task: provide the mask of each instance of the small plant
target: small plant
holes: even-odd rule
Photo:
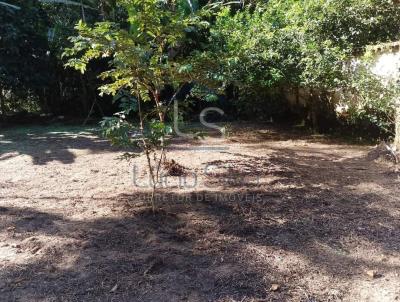
[[[152,187],[152,191],[150,200],[153,211],[155,211],[154,195],[159,183],[161,166],[166,157],[165,149],[167,144],[166,137],[172,133],[172,127],[156,119],[147,120],[147,114],[142,110],[143,104],[139,97],[137,98],[132,97],[129,102],[121,102],[120,106],[122,110],[112,117],[104,118],[101,124],[103,136],[110,140],[113,145],[121,146],[133,151],[123,153],[122,159],[130,160],[140,155],[132,150],[139,149],[145,154]],[[139,120],[138,122],[133,119],[128,119],[132,112],[137,113]]]
[[[221,128],[221,132],[224,138],[230,138],[230,135],[231,137],[233,131],[233,127],[232,124],[228,123],[227,123]]]

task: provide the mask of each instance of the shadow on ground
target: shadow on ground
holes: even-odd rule
[[[0,273],[0,296],[6,301],[260,301],[317,301],[340,300],[351,290],[345,284],[363,274],[365,269],[379,267],[380,271],[389,272],[400,268],[373,260],[366,253],[354,258],[353,249],[369,244],[386,257],[400,257],[400,221],[390,209],[391,203],[396,201],[396,175],[390,175],[378,165],[363,158],[344,159],[326,150],[306,155],[291,150],[275,148],[269,156],[252,156],[237,154],[237,161],[216,161],[209,163],[221,168],[218,173],[208,175],[209,190],[184,194],[175,194],[164,191],[156,196],[159,208],[154,215],[143,202],[149,196],[145,193],[118,196],[115,200],[102,201],[126,206],[119,210],[119,217],[77,221],[64,217],[18,208],[0,208],[0,230],[22,243],[19,249],[32,249],[32,243],[43,235],[59,238],[56,245],[42,247],[28,263],[12,267],[4,265]],[[258,174],[272,177],[270,182],[251,186],[227,181],[234,176],[241,180]],[[306,287],[305,277],[327,275],[328,281],[314,292]],[[270,291],[272,283],[281,284],[278,291]],[[370,190],[362,184],[374,183],[376,187]],[[338,288],[334,294],[325,287]],[[379,188],[390,193],[377,194]],[[219,184],[223,189],[211,189]]]
[[[99,129],[91,127],[75,126],[53,126],[49,127],[17,128],[0,132],[0,161],[12,158],[19,155],[29,155],[32,159],[33,165],[45,165],[52,161],[57,161],[66,164],[72,164],[75,160],[76,156],[72,150],[88,150],[93,153],[102,153],[119,151],[120,149],[110,146],[109,142],[99,136]]]

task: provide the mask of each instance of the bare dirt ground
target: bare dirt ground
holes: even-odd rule
[[[164,177],[164,188],[156,196],[159,210],[153,215],[146,203],[148,192],[143,158],[137,158],[130,164],[115,158],[123,152],[113,148],[90,131],[78,128],[62,129],[45,128],[8,130],[0,132],[0,301],[314,301],[400,301],[400,180],[392,165],[372,161],[366,157],[371,147],[351,145],[318,137],[313,137],[261,127],[249,129],[242,127],[235,136],[225,139],[211,137],[195,142],[176,139],[168,156],[187,168],[185,177]]]

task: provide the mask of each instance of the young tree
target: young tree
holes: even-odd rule
[[[180,1],[173,1],[169,2],[154,0],[123,0],[119,2],[124,7],[128,15],[129,29],[122,28],[119,24],[108,22],[100,22],[91,27],[81,21],[76,27],[79,35],[70,39],[74,44],[73,48],[67,49],[64,54],[70,58],[66,65],[74,68],[84,73],[89,62],[101,58],[108,58],[110,69],[99,75],[108,83],[100,87],[100,94],[109,94],[120,100],[122,111],[103,121],[104,134],[115,144],[132,148],[139,145],[143,150],[146,156],[153,187],[151,201],[154,211],[154,193],[158,184],[160,167],[165,157],[165,138],[172,130],[166,123],[166,112],[171,100],[162,100],[161,93],[166,84],[171,85],[178,89],[179,84],[191,79],[188,67],[180,63],[187,59],[187,53],[183,48],[188,32],[195,30],[198,25],[204,25],[193,12],[187,13]],[[138,112],[139,122],[134,124],[129,118],[133,112]],[[158,157],[154,156],[153,164],[151,155],[160,150]],[[133,153],[126,153],[127,159],[136,155]]]

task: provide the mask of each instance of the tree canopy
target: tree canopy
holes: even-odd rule
[[[397,22],[400,15],[399,5],[394,0],[348,0],[344,1],[302,0],[241,1],[213,2],[187,0],[175,1],[148,0],[144,1],[127,0],[45,1],[12,1],[0,2],[1,35],[0,46],[1,65],[0,72],[2,114],[25,110],[63,114],[86,116],[94,99],[100,105],[95,115],[111,114],[119,110],[108,95],[131,94],[146,100],[154,100],[156,112],[166,114],[165,102],[185,83],[190,82],[229,101],[235,109],[233,118],[254,118],[263,119],[286,116],[295,113],[296,118],[308,120],[311,126],[318,128],[318,122],[328,116],[337,121],[331,94],[336,91],[358,91],[361,96],[370,88],[378,89],[373,75],[364,73],[364,80],[353,74],[348,62],[364,55],[368,46],[400,39]],[[354,110],[351,118],[344,123],[352,123],[360,119],[366,119],[379,128],[384,124],[376,122],[382,108],[380,100],[370,100],[368,116]],[[308,95],[305,107],[299,111],[288,104],[285,92],[294,90],[306,90]],[[380,91],[368,95],[392,94],[380,86]],[[65,64],[78,70],[65,69]]]

